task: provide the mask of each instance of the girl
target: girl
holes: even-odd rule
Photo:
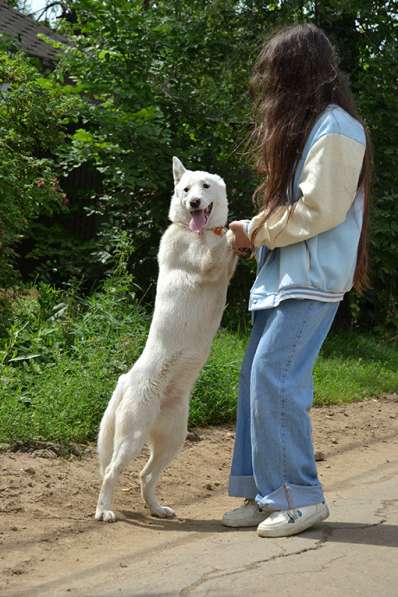
[[[295,534],[328,517],[329,513],[318,477],[314,457],[309,412],[313,399],[312,368],[344,295],[353,286],[360,291],[366,286],[367,249],[366,239],[369,185],[371,165],[369,145],[366,132],[357,112],[349,87],[338,68],[334,50],[325,34],[313,24],[291,26],[275,34],[263,48],[256,63],[251,84],[255,118],[253,139],[258,171],[263,181],[254,193],[261,202],[261,211],[250,221],[235,221],[229,226],[235,232],[235,248],[238,253],[256,248],[258,267],[257,276],[250,294],[249,308],[253,313],[254,324],[241,372],[236,436],[228,494],[247,498],[242,506],[225,514],[222,523],[231,527],[256,526],[260,537],[277,537]]]

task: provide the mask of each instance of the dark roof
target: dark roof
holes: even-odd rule
[[[52,62],[57,58],[58,50],[49,45],[37,38],[37,33],[42,33],[55,40],[64,43],[69,43],[66,38],[56,33],[47,27],[37,22],[31,17],[21,13],[11,7],[4,1],[0,0],[0,33],[5,33],[14,39],[21,49],[31,56],[37,57],[45,61]]]

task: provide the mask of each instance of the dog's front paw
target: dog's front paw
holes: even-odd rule
[[[158,518],[166,518],[170,519],[176,517],[176,513],[175,512],[172,508],[165,506],[158,506],[160,507],[150,509],[151,515]]]
[[[113,511],[109,510],[102,510],[98,508],[97,508],[95,516],[95,519],[99,521],[110,522],[114,522],[117,520],[116,515]]]

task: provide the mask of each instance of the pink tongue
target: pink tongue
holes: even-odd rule
[[[205,210],[198,210],[198,211],[192,214],[192,219],[190,220],[189,227],[193,232],[200,232],[207,222],[207,215],[205,214]]]

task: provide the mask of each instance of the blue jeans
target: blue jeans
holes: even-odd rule
[[[312,439],[311,421],[308,413],[313,401],[312,370],[320,349],[334,319],[339,303],[329,303],[312,300],[290,299],[282,302],[278,307],[254,312],[254,324],[241,370],[236,433],[229,488],[229,495],[256,499],[259,505],[271,510],[284,510],[319,503],[324,500],[323,491],[317,475]]]

